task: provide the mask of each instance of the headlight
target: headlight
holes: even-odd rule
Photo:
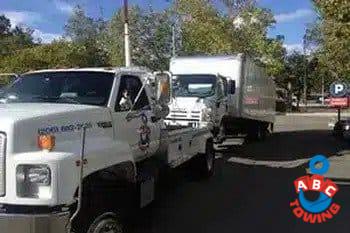
[[[30,198],[50,198],[51,194],[51,171],[48,165],[19,165],[16,172],[17,188],[17,196],[21,197]]]
[[[350,128],[350,126],[349,125],[345,125],[345,130],[349,130]]]

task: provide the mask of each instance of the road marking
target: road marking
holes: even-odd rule
[[[294,168],[299,167],[309,162],[310,159],[309,158],[305,159],[300,159],[288,161],[275,161],[257,160],[245,158],[236,157],[232,157],[227,160],[227,161],[233,163],[256,166],[264,166],[274,168]]]

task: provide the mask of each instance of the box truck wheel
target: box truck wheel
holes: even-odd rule
[[[248,134],[248,140],[255,141],[259,141],[265,139],[267,135],[267,130],[268,132],[267,126],[264,124],[258,123],[260,124],[255,124],[254,126],[250,127]]]
[[[118,219],[117,215],[116,215],[113,213],[105,213],[97,218],[91,225],[87,233],[123,233],[123,226],[119,220]]]
[[[199,155],[198,162],[200,174],[204,177],[208,178],[212,176],[214,173],[215,154],[215,150],[214,149],[212,140],[208,140],[206,144],[206,153],[200,156]]]

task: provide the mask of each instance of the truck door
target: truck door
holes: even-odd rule
[[[132,150],[136,160],[140,160],[156,152],[159,146],[159,142],[160,128],[157,123],[152,122],[153,111],[152,111],[148,94],[145,88],[143,91],[131,111],[130,110],[131,106],[134,102],[142,86],[142,83],[140,77],[135,75],[124,74],[126,75],[121,75],[118,81],[117,88],[118,89],[113,116],[115,134],[117,138],[128,142]]]

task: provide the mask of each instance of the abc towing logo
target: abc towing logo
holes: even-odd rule
[[[341,207],[337,204],[332,202],[332,199],[339,189],[337,185],[329,179],[324,178],[324,174],[328,171],[329,167],[329,162],[325,156],[321,155],[316,155],[310,160],[309,165],[311,176],[309,175],[297,178],[294,182],[295,189],[298,196],[296,200],[290,203],[290,206],[294,215],[298,218],[302,219],[305,222],[313,224],[316,223],[323,223],[332,218],[338,213]],[[317,200],[310,201],[306,198],[305,193],[309,191],[319,192]],[[321,163],[323,165],[320,167]]]

